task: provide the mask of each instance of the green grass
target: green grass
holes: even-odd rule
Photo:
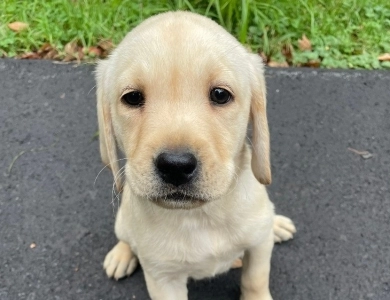
[[[117,44],[129,30],[151,15],[168,10],[192,10],[214,19],[237,37],[240,42],[249,46],[255,51],[262,52],[274,61],[285,61],[281,49],[286,45],[292,45],[294,49],[291,65],[304,65],[310,61],[319,61],[322,67],[353,68],[365,68],[369,69],[390,68],[390,62],[379,62],[377,58],[381,53],[390,53],[390,1],[386,0],[275,0],[174,0],[170,1],[104,0],[32,0],[28,1],[2,0],[0,4],[0,51],[11,57],[26,52],[38,50],[44,43],[50,43],[62,52],[66,43],[76,40],[84,47],[96,45],[100,39],[108,38]],[[21,21],[29,24],[29,29],[14,34],[6,25],[14,21]],[[307,35],[312,44],[312,51],[299,51],[298,40],[303,34]]]

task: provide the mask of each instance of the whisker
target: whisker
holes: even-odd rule
[[[111,163],[110,163],[106,165],[99,171],[99,172],[96,177],[94,181],[94,185],[93,183],[94,187],[96,183],[98,177],[104,169],[111,165]],[[116,162],[124,160],[127,160],[127,158],[121,158],[123,159],[119,159],[114,162]]]
[[[92,90],[96,88],[96,85],[94,85],[89,91],[87,95],[89,95]]]
[[[118,179],[122,178],[121,177],[125,172],[125,166],[123,166],[123,167],[119,169],[116,175],[115,177],[114,175],[113,187],[115,187]],[[113,189],[114,194],[117,196],[121,193],[120,192],[119,190],[117,194],[115,191],[115,189]]]
[[[257,151],[256,153],[257,150],[254,146],[252,141],[247,135],[246,139],[247,139],[249,144],[250,144],[252,151],[255,155],[258,155]]]
[[[114,177],[114,180],[112,186],[112,198],[111,203],[113,207],[113,214],[115,214],[115,199],[117,199],[118,201],[118,206],[119,208],[119,198],[120,192],[116,193],[115,191],[115,187],[117,179],[121,177],[125,172],[125,166],[123,166],[123,167],[119,169],[117,173]]]

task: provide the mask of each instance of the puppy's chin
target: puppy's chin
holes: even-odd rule
[[[168,209],[192,209],[200,207],[210,201],[199,197],[188,195],[179,192],[175,192],[170,194],[146,197],[155,204],[161,207]]]

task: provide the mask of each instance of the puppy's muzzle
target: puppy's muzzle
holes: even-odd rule
[[[191,183],[195,176],[198,168],[198,162],[196,158],[192,153],[184,151],[166,151],[159,154],[155,160],[155,164],[157,171],[158,175],[165,183],[174,185],[174,186],[178,187],[185,184]]]

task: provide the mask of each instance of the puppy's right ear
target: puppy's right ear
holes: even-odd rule
[[[105,86],[105,81],[107,77],[107,73],[108,61],[100,61],[97,66],[96,72],[97,92],[97,107],[99,131],[100,151],[102,160],[104,164],[108,166],[111,170],[113,174],[116,187],[117,191],[121,191],[122,188],[122,184],[119,177],[119,171],[115,139],[111,116],[110,103],[106,93],[107,93]]]

